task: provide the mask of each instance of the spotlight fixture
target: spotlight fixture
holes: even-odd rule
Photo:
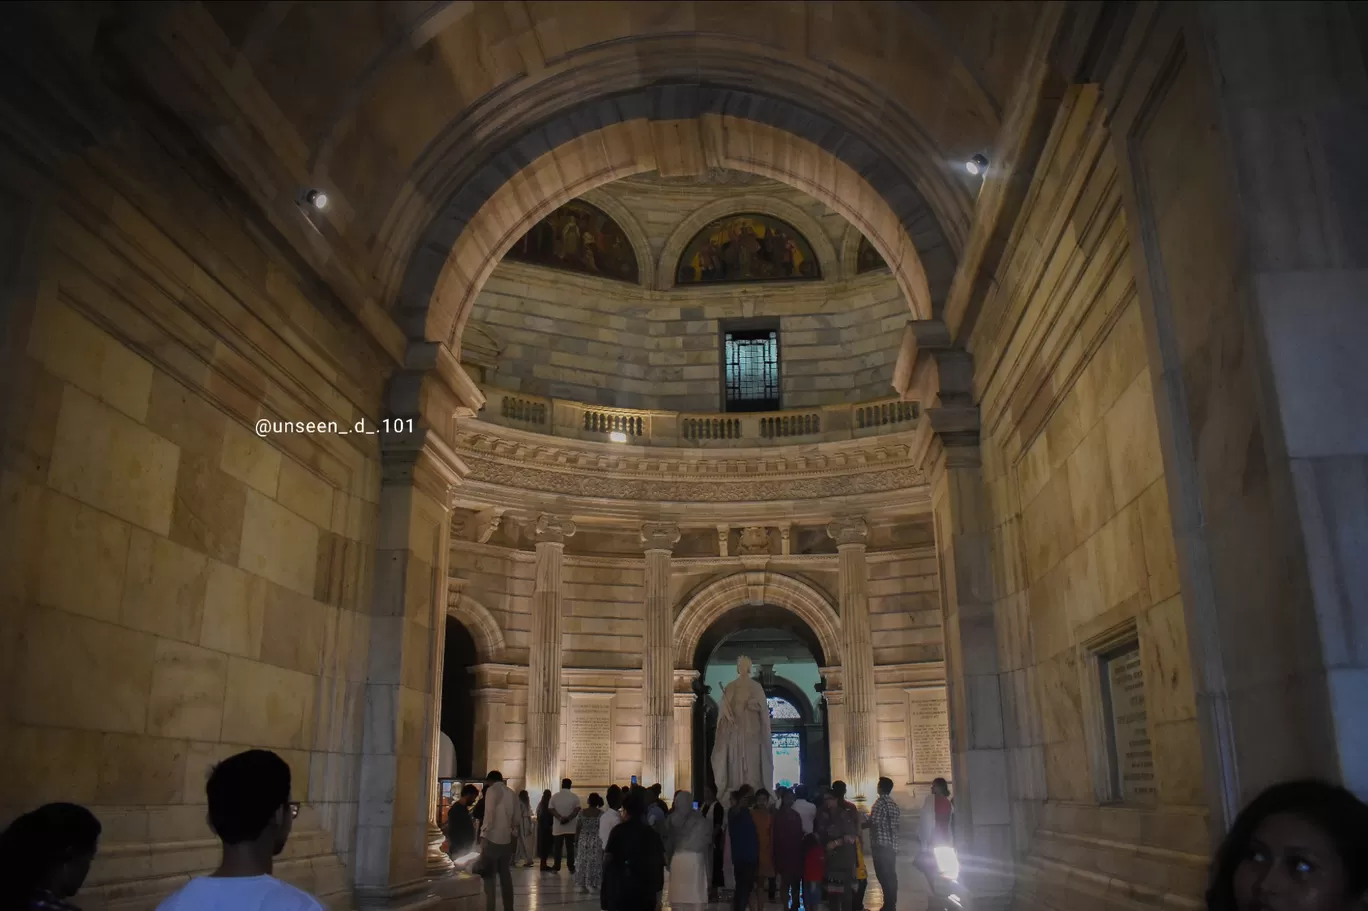
[[[302,199],[305,204],[317,210],[324,210],[328,204],[329,199],[327,194],[323,190],[317,189],[309,189],[302,194]]]
[[[628,438],[626,433],[619,431],[614,431],[609,434],[610,441],[617,443],[627,443]]]
[[[970,174],[978,176],[984,174],[988,168],[989,162],[987,158],[982,154],[976,154],[965,162],[965,168]]]

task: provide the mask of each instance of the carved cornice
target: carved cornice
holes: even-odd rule
[[[452,492],[469,472],[466,465],[437,434],[428,429],[421,428],[413,432],[386,436],[382,442],[382,482],[385,486],[400,485],[412,485],[434,499],[444,508],[449,508]]]
[[[652,503],[727,503],[810,500],[907,491],[910,495],[927,482],[925,476],[912,459],[911,439],[875,438],[839,441],[782,453],[772,449],[736,449],[709,453],[678,449],[627,449],[619,445],[560,439],[471,420],[462,422],[455,434],[454,448],[470,467],[469,481],[518,491],[522,502],[531,491],[597,500],[636,501]]]

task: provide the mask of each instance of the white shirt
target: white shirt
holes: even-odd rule
[[[157,906],[157,911],[324,911],[323,907],[315,898],[300,890],[269,875],[251,877],[200,877],[192,880]]]
[[[804,799],[794,801],[793,808],[800,817],[804,834],[807,835],[813,833],[816,811],[815,805]]]
[[[483,825],[481,831],[481,837],[488,842],[501,845],[510,844],[518,833],[521,814],[521,804],[515,793],[502,782],[494,782],[486,786],[484,798],[485,804]]]
[[[600,818],[599,827],[599,837],[602,845],[606,846],[610,835],[612,831],[622,820],[620,811],[606,808]]]
[[[568,817],[581,806],[579,798],[570,790],[563,789],[551,797],[550,807],[553,812],[561,817]],[[576,819],[571,819],[567,822],[562,822],[557,818],[553,824],[553,836],[572,835],[576,832]]]

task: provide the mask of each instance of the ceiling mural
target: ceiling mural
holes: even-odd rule
[[[769,216],[758,214],[735,214],[713,221],[696,235],[685,248],[676,270],[676,284],[786,280],[817,280],[821,278],[820,266],[807,239],[789,224]]]
[[[634,283],[639,283],[639,270],[634,250],[622,228],[606,213],[585,201],[577,199],[562,205],[531,228],[506,254],[508,259],[580,273]]]
[[[866,237],[861,236],[856,259],[856,274],[862,274],[873,271],[889,268],[882,256]]]

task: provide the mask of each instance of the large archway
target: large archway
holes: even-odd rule
[[[522,148],[506,150],[483,181],[456,194],[433,222],[409,264],[396,314],[410,339],[444,343],[455,349],[481,287],[507,250],[539,220],[564,202],[615,179],[654,170],[686,173],[709,166],[762,175],[805,191],[856,225],[888,262],[915,318],[929,318],[944,299],[952,269],[936,269],[937,285],[933,290],[912,232],[939,256],[952,257],[944,236],[915,190],[871,149],[852,137],[837,153],[797,132],[728,113],[723,92],[718,103],[687,119],[653,119],[658,105],[642,103],[646,111],[628,119],[633,106],[624,107],[605,125],[586,131],[583,118],[565,116],[572,133],[542,127],[535,159]]]

